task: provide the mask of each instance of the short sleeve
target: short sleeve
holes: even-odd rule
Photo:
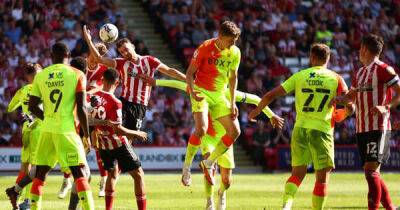
[[[149,56],[148,60],[149,64],[149,65],[151,72],[155,72],[162,63],[159,59],[152,56]]]
[[[341,95],[342,93],[346,93],[348,90],[347,84],[345,82],[343,78],[339,75],[337,75],[338,83],[337,91],[337,95]]]
[[[32,88],[30,94],[30,95],[35,96],[41,98],[42,95],[41,94],[39,86],[40,77],[41,73],[38,73],[35,77],[32,84]]]
[[[119,75],[123,75],[123,67],[126,61],[125,59],[121,58],[116,58],[115,61],[116,61],[116,65],[115,69],[121,74]]]
[[[194,53],[191,60],[191,65],[195,65],[193,66],[199,67],[202,63],[204,56],[204,51],[205,47],[203,43],[202,45],[199,46]]]
[[[391,66],[388,66],[382,70],[380,75],[380,79],[385,85],[390,86],[391,86],[399,82],[399,78],[395,71]]]
[[[299,73],[297,73],[293,75],[288,79],[281,84],[281,85],[284,89],[286,93],[290,93],[290,92],[294,91],[296,82],[296,78],[297,78]]]
[[[78,78],[78,80],[77,84],[75,93],[76,92],[81,92],[86,90],[86,76],[81,72],[77,74]]]
[[[233,62],[233,64],[231,70],[237,71],[239,67],[241,59],[241,54],[240,50],[236,47],[235,48],[234,54],[235,56]]]

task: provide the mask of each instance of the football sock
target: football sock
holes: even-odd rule
[[[146,195],[136,195],[136,199],[138,210],[146,210]]]
[[[75,179],[76,188],[79,198],[82,203],[82,206],[84,210],[94,210],[94,203],[91,190],[87,179],[88,178],[82,177]]]
[[[32,183],[32,180],[30,176],[26,175],[26,176],[22,178],[19,182],[15,184],[15,191],[19,193],[19,192],[29,184]],[[30,188],[26,188],[29,190],[30,190]]]
[[[100,158],[100,154],[98,150],[95,150],[96,158],[98,167],[101,177],[103,177],[107,176],[107,171],[104,169],[101,157]]]
[[[20,191],[18,191],[20,195],[17,200],[17,203],[21,203],[23,198],[24,198],[24,195],[26,191],[26,188],[21,188],[23,189],[17,189]],[[19,173],[16,179],[15,183],[18,184],[18,182],[19,182],[27,175],[24,172],[20,171],[19,172]]]
[[[378,210],[379,208],[381,197],[382,192],[381,185],[380,173],[375,171],[369,170],[365,170],[365,175],[368,185],[369,190],[368,195],[368,209],[371,210]]]
[[[312,198],[312,209],[315,210],[322,210],[324,206],[327,196],[327,184],[325,183],[320,183],[316,182],[315,184],[313,193]]]
[[[217,145],[215,149],[210,155],[208,159],[209,160],[213,162],[215,162],[217,159],[219,157],[227,151],[230,146],[234,143],[234,140],[229,135],[225,134],[221,139],[221,140]]]
[[[203,181],[205,189],[205,191],[207,198],[213,198],[214,190],[214,189],[213,185],[210,185],[210,184],[204,176],[204,181]]]
[[[392,203],[389,192],[386,186],[386,185],[382,179],[380,179],[381,189],[381,202],[383,206],[386,210],[395,210],[395,206]]]
[[[105,204],[106,210],[112,210],[113,206],[114,194],[114,190],[106,190],[105,193]]]
[[[286,204],[288,201],[293,200],[296,193],[301,183],[301,180],[297,177],[293,175],[287,180],[284,191],[285,190],[283,198],[283,204]]]
[[[222,193],[226,191],[229,187],[227,186],[221,181],[219,191],[219,193]]]
[[[30,200],[30,190],[32,186],[32,183],[30,183],[24,187],[20,197],[24,197],[22,198],[26,199]]]
[[[193,134],[192,134],[189,139],[189,141],[187,147],[184,163],[185,168],[186,167],[190,167],[192,163],[193,159],[196,154],[201,142],[199,138]]]
[[[44,181],[41,180],[37,178],[34,178],[32,184],[31,191],[31,210],[39,210],[41,209],[42,195],[43,191]]]

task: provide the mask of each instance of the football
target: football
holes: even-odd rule
[[[116,26],[112,24],[108,23],[106,24],[105,24],[100,28],[99,35],[100,39],[104,42],[109,43],[114,42],[118,37],[118,30]]]

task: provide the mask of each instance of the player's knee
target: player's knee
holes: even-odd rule
[[[233,128],[229,130],[229,134],[234,140],[238,138],[240,134],[241,133],[240,128],[234,127]]]
[[[196,128],[195,132],[194,133],[197,137],[202,138],[206,133],[207,129],[206,127],[202,127],[200,128]]]
[[[133,170],[133,172],[131,173],[133,177],[134,180],[137,181],[142,180],[144,176],[144,174],[143,169],[142,171],[139,167],[139,169]]]
[[[35,178],[36,172],[36,167],[34,164],[31,168],[31,169],[28,174],[28,175],[31,179]]]
[[[232,179],[229,177],[222,177],[222,183],[225,187],[225,189],[228,189],[230,186],[232,182]]]

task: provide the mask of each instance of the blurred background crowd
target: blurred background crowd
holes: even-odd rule
[[[286,79],[292,74],[308,66],[308,53],[310,45],[314,42],[324,42],[331,47],[332,52],[329,68],[341,74],[349,86],[354,69],[359,68],[361,64],[358,59],[358,50],[362,36],[371,32],[381,35],[385,41],[385,48],[381,59],[394,67],[398,73],[400,61],[400,1],[396,0],[383,1],[367,0],[342,1],[338,0],[313,1],[291,0],[225,0],[221,1],[209,0],[143,0],[143,6],[152,18],[156,31],[162,34],[165,41],[185,66],[189,64],[191,57],[197,46],[205,40],[217,36],[220,21],[233,20],[241,28],[242,33],[237,43],[243,53],[239,72],[239,90],[261,96]],[[87,56],[88,49],[81,35],[82,24],[87,24],[95,32],[103,23],[113,23],[118,27],[120,36],[127,37],[135,44],[137,53],[143,55],[150,54],[144,42],[131,31],[127,30],[126,21],[118,8],[112,0],[36,1],[0,1],[0,146],[21,146],[21,122],[18,113],[7,113],[6,108],[13,94],[24,84],[23,69],[26,62],[38,63],[45,67],[51,63],[49,47],[58,40],[66,43],[71,50],[71,56]],[[185,146],[192,129],[193,123],[189,99],[184,92],[163,88],[154,88],[143,128],[150,135],[147,145],[168,146]],[[254,106],[240,104],[240,121],[242,129],[241,144],[254,155],[253,159],[255,164],[264,164],[264,156],[273,160],[275,147],[290,144],[290,135],[295,119],[293,95],[274,102],[271,107],[275,113],[284,117],[286,122],[282,132],[272,129],[266,117],[261,117],[258,123],[248,123],[247,114]],[[335,138],[336,144],[354,144],[355,122],[353,118],[336,125]],[[390,145],[400,146],[400,136],[395,133]],[[109,45],[108,57],[118,56],[114,45]],[[399,112],[393,112],[392,121],[398,121],[400,117]]]

